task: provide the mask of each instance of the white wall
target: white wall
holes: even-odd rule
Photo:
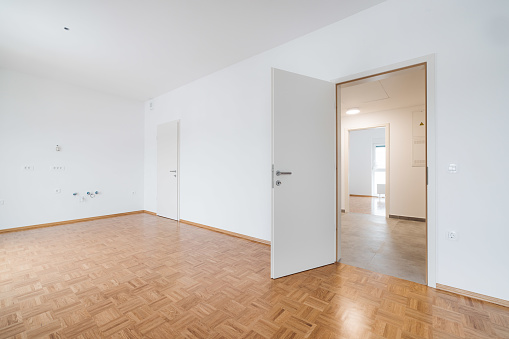
[[[145,209],[156,212],[156,128],[159,123],[180,119],[181,150],[180,157],[180,218],[191,221],[263,239],[270,240],[270,191],[271,187],[270,140],[271,117],[270,112],[270,87],[266,89],[266,83],[270,84],[270,66],[265,73],[253,74],[251,67],[244,67],[243,63],[229,68],[226,74],[218,73],[154,99],[154,109],[149,111],[147,103],[145,118]],[[265,90],[269,90],[268,96],[257,96]]]
[[[372,129],[366,129],[351,131],[350,133],[349,154],[349,178],[349,193],[355,195],[372,195],[372,179],[373,153],[372,151],[374,142],[377,141],[384,143],[385,135],[385,128],[374,128]],[[344,149],[341,154],[345,154]],[[341,164],[345,164],[344,160]],[[345,187],[344,183],[341,187]],[[341,126],[344,126],[343,121]]]
[[[434,53],[436,53],[436,97],[437,171],[437,283],[509,300],[509,271],[506,260],[509,256],[507,217],[505,211],[506,193],[509,189],[506,171],[509,162],[503,145],[507,144],[506,127],[509,123],[509,115],[504,111],[509,105],[509,72],[506,64],[509,59],[508,1],[486,1],[390,0],[320,30],[203,78],[155,99],[155,109],[145,113],[145,208],[155,210],[155,175],[156,171],[155,134],[157,123],[182,119],[182,175],[181,218],[265,239],[270,238],[270,166],[271,66],[323,79],[335,79]],[[448,241],[446,235],[448,230],[456,230],[459,235],[459,241]],[[453,175],[446,172],[450,162],[459,164],[459,172]]]
[[[143,209],[143,103],[104,94],[11,71],[0,70],[0,200],[5,201],[0,207],[0,229],[17,227],[132,211]],[[88,198],[82,203],[71,194],[78,191],[81,195],[98,189],[100,194],[93,199]],[[65,166],[64,172],[53,172],[50,166]],[[21,170],[24,165],[34,165],[34,171]],[[56,144],[61,145],[61,152],[56,151]],[[55,193],[55,189],[62,189],[60,194]],[[132,190],[138,194],[132,195]]]
[[[389,214],[394,215],[422,218],[426,218],[426,204],[425,167],[412,167],[412,111],[422,110],[423,106],[410,107],[388,111],[348,116],[342,118],[342,134],[343,145],[346,145],[346,134],[349,129],[356,129],[380,125],[390,123],[390,159],[389,182],[390,186],[389,197]],[[345,187],[345,176],[342,172],[343,186],[341,187]],[[350,194],[354,194],[351,187],[351,173],[350,176]],[[342,192],[343,200],[346,199],[346,192]],[[346,163],[344,157],[342,163]],[[342,201],[342,207],[344,210],[344,205]],[[346,154],[343,149],[342,154]]]

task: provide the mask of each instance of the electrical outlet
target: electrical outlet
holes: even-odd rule
[[[63,171],[65,170],[65,166],[55,165],[53,166],[52,167],[51,165],[50,170],[57,171]]]
[[[34,169],[34,165],[26,165],[22,167],[22,170],[29,171],[33,171]]]
[[[451,240],[458,240],[458,237],[457,232],[453,231],[449,231],[448,234],[448,239]]]

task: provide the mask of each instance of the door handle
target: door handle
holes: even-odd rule
[[[172,173],[176,173],[178,171],[174,170],[169,171]]]
[[[278,170],[277,172],[276,170],[276,176],[285,175],[290,175],[293,173],[291,172],[283,172]]]

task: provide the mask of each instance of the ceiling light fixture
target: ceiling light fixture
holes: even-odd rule
[[[360,113],[360,109],[358,108],[349,108],[346,112],[346,114],[351,115]]]

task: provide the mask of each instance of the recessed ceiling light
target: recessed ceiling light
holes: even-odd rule
[[[351,108],[347,110],[346,113],[347,114],[351,115],[360,113],[360,109],[358,108]]]
[[[71,29],[68,27],[64,27],[64,30],[68,31]]]

